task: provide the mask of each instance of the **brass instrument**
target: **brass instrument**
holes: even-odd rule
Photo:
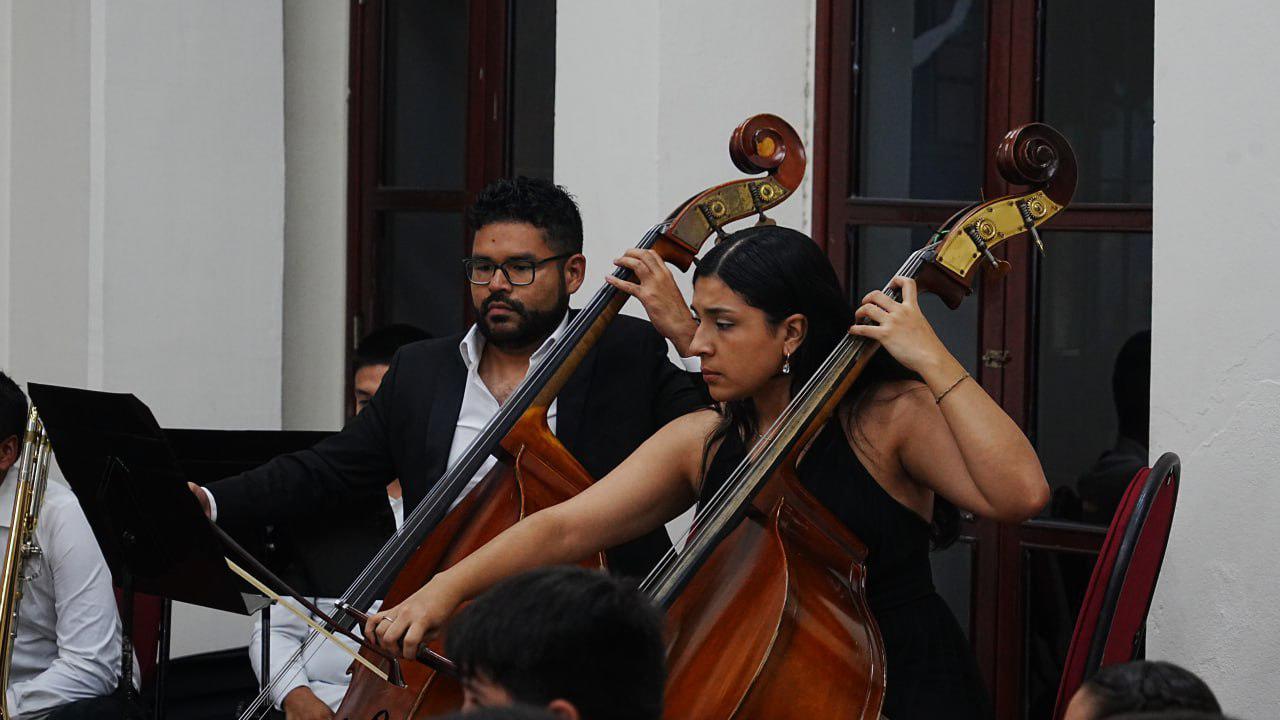
[[[51,455],[51,445],[37,411],[33,406],[29,414],[19,461],[18,485],[15,490],[9,537],[4,554],[3,573],[0,577],[0,719],[10,718],[11,714],[7,706],[7,694],[3,691],[8,688],[13,650],[17,632],[19,606],[23,591],[23,584],[27,559],[42,552],[35,538],[35,532],[46,487]]]

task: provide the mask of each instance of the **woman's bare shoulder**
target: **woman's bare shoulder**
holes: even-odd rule
[[[888,423],[892,424],[913,417],[933,403],[933,397],[925,383],[914,378],[882,382],[869,389],[866,398],[860,405],[858,412],[864,422]]]
[[[863,461],[875,464],[893,464],[892,458],[905,436],[920,419],[922,413],[930,412],[933,398],[928,388],[921,380],[906,379],[883,382],[871,387],[861,401],[841,403],[840,420],[851,447],[863,456]]]
[[[656,437],[660,436],[665,443],[670,443],[685,447],[702,447],[718,425],[722,417],[719,412],[711,408],[706,408],[689,413],[672,420],[660,430]]]

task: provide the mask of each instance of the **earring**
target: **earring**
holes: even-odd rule
[[[784,353],[784,363],[781,369],[782,374],[789,375],[791,371],[790,358],[790,353]]]

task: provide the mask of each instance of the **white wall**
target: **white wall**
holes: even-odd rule
[[[105,56],[99,74],[105,76],[103,197],[102,264],[92,269],[103,277],[103,387],[132,390],[150,404],[164,427],[279,428],[281,413],[281,335],[284,205],[282,26],[280,2],[202,0],[182,2],[98,2],[106,7]]]
[[[283,428],[331,430],[341,427],[344,413],[345,364],[346,278],[348,4],[345,0],[284,0],[285,215]]]
[[[1280,704],[1280,686],[1273,679],[1280,652],[1280,615],[1275,604],[1280,568],[1273,551],[1280,543],[1280,482],[1280,345],[1275,268],[1280,266],[1280,246],[1275,239],[1280,211],[1273,199],[1277,188],[1275,164],[1280,155],[1280,99],[1272,92],[1280,67],[1273,40],[1280,31],[1280,10],[1265,0],[1207,4],[1164,1],[1157,4],[1156,27],[1152,399],[1151,431],[1153,456],[1170,449],[1183,459],[1183,479],[1171,539],[1151,617],[1149,655],[1187,665],[1207,679],[1231,716],[1269,718]]]
[[[731,131],[748,116],[765,112],[777,114],[795,126],[808,148],[812,147],[815,3],[786,3],[703,1],[558,0],[554,179],[578,198],[584,222],[588,294],[613,270],[612,260],[640,241],[646,231],[687,198],[711,186],[744,177],[728,159],[728,142]],[[812,165],[799,192],[771,214],[779,223],[808,233],[811,227]],[[668,525],[668,532],[678,541],[691,522],[692,510]],[[622,310],[643,318],[643,307],[632,299]],[[691,294],[689,274],[676,273],[687,299]],[[743,40],[767,34],[768,43]]]
[[[10,145],[12,41],[11,31],[12,23],[12,0],[0,0],[0,370],[9,366],[10,264],[10,179],[11,149]]]
[[[90,25],[89,4],[67,2],[41,3],[17,2],[12,7],[10,203],[10,298],[9,371],[21,382],[31,380],[82,385],[87,383],[89,162],[90,118],[89,77]]]
[[[612,260],[639,241],[646,230],[688,197],[712,185],[744,177],[732,166],[727,153],[729,134],[742,120],[755,113],[772,112],[791,122],[811,146],[814,4],[778,3],[701,2],[600,0],[559,0],[557,8],[557,58],[554,179],[577,196],[584,216],[589,287],[597,286],[612,268]],[[810,228],[811,180],[808,176],[800,192],[773,213],[780,223],[806,231]],[[733,39],[760,36],[767,27],[768,44]],[[624,311],[643,314],[634,301]]]
[[[168,427],[279,428],[281,401],[284,191],[282,22],[280,2],[59,0],[54,2],[5,2],[0,8],[5,27],[0,53],[8,86],[0,84],[2,139],[5,186],[0,243],[8,241],[2,330],[7,367],[20,382],[39,381],[135,393],[151,406],[161,424]],[[174,654],[244,644],[244,619],[211,615],[183,606],[175,610]]]

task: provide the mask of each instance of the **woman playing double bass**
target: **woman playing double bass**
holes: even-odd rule
[[[884,714],[892,719],[983,716],[986,703],[975,663],[961,629],[933,587],[928,556],[930,545],[954,535],[955,506],[1002,522],[1018,522],[1037,513],[1050,494],[1035,453],[1017,426],[967,374],[940,342],[919,309],[914,281],[898,277],[901,303],[878,291],[867,295],[855,314],[850,311],[829,262],[813,242],[796,231],[762,225],[733,234],[703,257],[694,276],[693,308],[697,324],[690,347],[702,360],[702,372],[717,408],[674,419],[606,477],[570,500],[530,516],[431,581],[404,602],[372,617],[366,629],[386,647],[411,654],[426,635],[441,627],[458,605],[502,578],[534,566],[571,562],[649,531],[710,497],[847,331],[875,339],[887,352],[876,355],[828,424],[806,450],[798,468],[802,484],[867,546],[867,597],[883,637],[888,671]],[[637,274],[638,285],[618,284],[631,294],[669,286],[655,262]],[[645,265],[643,254],[620,263]]]

